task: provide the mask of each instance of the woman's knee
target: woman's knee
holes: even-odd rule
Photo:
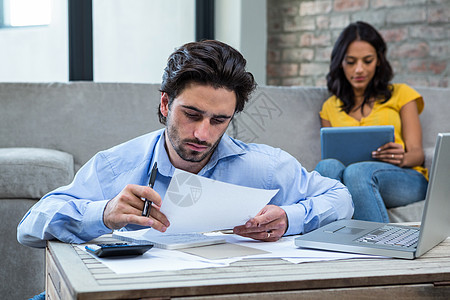
[[[319,172],[320,174],[320,170],[335,169],[344,169],[345,167],[339,160],[333,159],[323,159],[325,160],[321,160],[316,166],[315,170]]]
[[[356,163],[348,165],[345,169],[343,173],[343,178],[344,182],[348,182],[361,181],[368,181],[372,180],[373,176],[374,168],[372,163],[368,162],[359,162],[361,163]]]
[[[341,180],[342,174],[345,168],[345,167],[339,160],[333,159],[326,159],[321,161],[316,165],[315,170],[321,174],[323,176],[329,177],[335,179]]]

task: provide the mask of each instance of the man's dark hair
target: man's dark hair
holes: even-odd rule
[[[167,93],[169,100],[169,109],[176,97],[182,93],[187,84],[194,82],[201,84],[209,85],[215,88],[224,88],[230,91],[234,91],[236,96],[236,105],[235,112],[239,112],[243,110],[245,104],[256,87],[256,83],[252,74],[245,70],[246,64],[246,60],[237,50],[226,44],[215,40],[204,40],[206,41],[188,43],[182,46],[170,55],[162,79],[160,91]],[[166,124],[166,119],[158,109],[159,120],[162,124]]]
[[[383,103],[389,100],[392,94],[392,87],[389,83],[393,76],[393,71],[386,57],[387,47],[385,42],[381,36],[374,27],[364,22],[358,21],[347,26],[340,35],[337,40],[332,51],[331,57],[330,70],[326,77],[328,90],[339,98],[343,103],[342,110],[349,113],[355,103],[354,98],[354,93],[351,85],[346,78],[342,67],[342,63],[345,57],[348,48],[351,43],[355,41],[364,41],[373,46],[376,51],[378,63],[374,76],[368,85],[364,93],[364,100],[361,108],[372,98],[379,100]]]

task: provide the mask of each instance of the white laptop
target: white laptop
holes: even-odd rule
[[[422,255],[445,239],[450,235],[450,133],[439,133],[437,138],[423,214],[420,228],[374,222],[354,220],[340,220],[333,222],[295,239],[295,245],[301,247],[352,253],[369,254],[409,259],[413,259]]]

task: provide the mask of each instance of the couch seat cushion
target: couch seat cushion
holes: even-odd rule
[[[73,156],[67,153],[51,149],[33,148],[0,148],[0,198],[24,198],[39,199],[48,192],[58,187],[70,183],[74,175],[74,167]]]

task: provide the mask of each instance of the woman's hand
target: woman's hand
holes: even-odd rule
[[[398,166],[402,166],[405,156],[405,152],[402,146],[402,145],[392,142],[390,142],[382,146],[375,151],[372,152],[372,157],[380,161],[381,161],[393,164]]]

